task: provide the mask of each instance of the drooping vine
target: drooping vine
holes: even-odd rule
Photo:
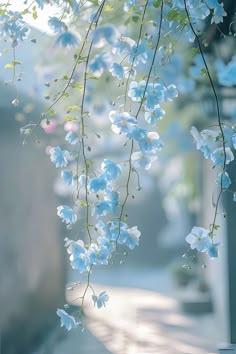
[[[12,51],[12,62],[5,64],[5,70],[12,72],[11,80],[5,82],[17,87],[17,96],[11,103],[17,108],[21,103],[17,85],[17,67],[22,64],[16,58],[16,47],[27,41],[40,46],[40,41],[30,37],[30,26],[25,16],[37,19],[41,12],[46,15],[47,9],[55,8],[55,14],[49,16],[48,25],[56,37],[51,45],[52,58],[42,58],[42,70],[45,59],[52,72],[44,85],[49,90],[44,97],[49,103],[40,118],[41,122],[28,122],[21,130],[25,143],[30,135],[42,126],[58,128],[58,145],[48,147],[47,151],[53,164],[59,169],[62,182],[71,189],[72,196],[67,205],[58,205],[57,214],[74,236],[65,239],[65,246],[72,268],[80,272],[84,288],[80,297],[81,309],[74,315],[64,309],[58,309],[57,313],[61,320],[61,324],[69,330],[83,324],[83,309],[85,301],[89,296],[98,309],[106,305],[109,297],[105,290],[98,295],[90,282],[97,265],[109,265],[117,255],[133,250],[138,245],[141,234],[137,226],[130,226],[126,209],[133,184],[137,183],[137,190],[141,191],[139,170],[149,171],[161,153],[165,143],[158,134],[160,121],[167,115],[168,104],[183,94],[194,94],[194,80],[186,75],[184,55],[175,53],[179,47],[188,47],[195,43],[192,53],[192,75],[199,80],[206,78],[210,85],[215,102],[217,114],[217,125],[214,130],[206,129],[199,133],[195,126],[190,129],[198,149],[220,170],[216,182],[219,189],[212,222],[208,228],[194,227],[186,239],[192,249],[214,258],[218,256],[219,242],[214,242],[218,227],[217,222],[222,194],[229,188],[231,181],[226,168],[234,159],[232,150],[236,148],[236,131],[231,127],[226,131],[227,125],[222,121],[218,98],[213,78],[204,49],[205,40],[202,36],[207,20],[218,26],[227,15],[221,2],[217,0],[148,0],[144,2],[137,0],[115,1],[37,0],[31,2],[21,1],[22,9],[16,9],[7,1],[0,5],[0,34],[6,44],[11,46],[6,51]],[[236,84],[230,73],[236,66],[234,56],[229,64],[218,62],[213,69],[218,80],[225,85],[232,86]],[[228,36],[233,37],[233,28],[231,24]],[[60,132],[62,127],[66,132],[65,138]],[[119,150],[119,161],[115,158]],[[54,77],[54,71],[61,73]],[[183,65],[178,64],[182,59]]]

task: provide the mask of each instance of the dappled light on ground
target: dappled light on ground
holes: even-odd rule
[[[204,316],[200,317],[192,317],[182,314],[177,300],[172,297],[156,292],[139,289],[125,287],[111,287],[105,286],[106,289],[110,296],[110,301],[106,308],[98,310],[89,306],[86,307],[87,323],[89,329],[106,347],[112,354],[147,354],[151,353],[160,354],[205,354],[216,353],[214,346],[209,340],[205,338],[203,329],[206,324]],[[74,292],[68,292],[67,299],[69,303],[75,299],[77,291],[75,287]],[[95,289],[99,292],[104,290],[104,286],[95,284]],[[72,304],[76,304],[75,300]]]

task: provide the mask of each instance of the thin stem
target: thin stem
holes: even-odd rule
[[[48,108],[48,111],[53,108],[60,99],[64,96],[70,85],[74,74],[77,67],[81,59],[81,56],[88,38],[88,37],[93,25],[97,23],[100,16],[101,10],[103,8],[104,4],[104,1],[99,7],[94,17],[97,20],[92,21],[90,24],[84,39],[82,46],[80,50],[77,58],[70,75],[67,83],[65,87],[60,94]]]
[[[219,102],[215,87],[213,81],[204,55],[199,37],[194,28],[190,17],[186,2],[186,0],[184,0],[184,3],[185,9],[189,23],[191,29],[195,37],[201,56],[203,60],[207,75],[208,78],[212,89],[215,100],[216,105],[217,115],[218,126],[219,126],[222,137],[222,144],[224,156],[221,181],[220,187],[220,191],[215,205],[215,211],[213,219],[213,223],[211,225],[210,235],[213,239],[213,235],[215,227],[216,219],[218,212],[220,199],[223,192],[223,173],[225,172],[226,168],[226,153],[225,138],[223,129],[223,125],[224,125],[221,120],[220,108],[219,107]]]
[[[144,19],[146,12],[148,4],[148,0],[147,0],[144,6],[143,14],[142,16],[140,28],[138,37],[137,44],[133,57],[129,73],[126,83],[125,92],[125,100],[124,105],[126,105],[126,101],[127,97],[128,86],[130,78],[133,68],[135,59],[138,49],[141,39],[142,32],[144,23]]]
[[[86,213],[86,227],[89,238],[90,244],[92,240],[92,239],[89,227],[89,211],[88,190],[88,173],[89,168],[86,156],[85,149],[85,134],[84,113],[84,105],[86,92],[87,80],[87,73],[88,65],[93,45],[93,40],[92,40],[89,47],[88,52],[86,59],[84,72],[83,89],[81,105],[81,133],[82,155],[83,157],[85,168],[86,181],[85,186],[85,191]],[[105,0],[101,3],[100,10],[98,13],[96,17],[97,18],[95,22],[95,29],[96,29],[98,22],[104,6],[105,2]]]
[[[158,50],[161,37],[161,33],[163,17],[163,4],[164,6],[163,0],[161,2],[161,9],[159,26],[157,38],[157,41],[154,52],[151,64],[148,74],[144,90],[141,101],[141,103],[136,114],[136,118],[138,118],[138,116],[142,107],[148,85],[153,68],[155,62],[157,51]]]

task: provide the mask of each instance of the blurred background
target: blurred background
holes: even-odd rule
[[[32,41],[25,42],[18,54],[25,66],[24,81],[19,78],[17,86],[21,104],[16,107],[10,103],[16,98],[16,88],[8,83],[11,79],[8,73],[4,73],[0,85],[0,158],[1,167],[0,184],[0,213],[1,217],[0,230],[0,354],[85,354],[102,353],[127,354],[131,353],[186,354],[216,353],[221,342],[236,343],[236,291],[234,282],[235,217],[236,208],[231,195],[224,197],[218,222],[222,226],[217,236],[222,244],[219,258],[210,262],[203,257],[199,259],[194,252],[189,252],[185,239],[194,224],[206,226],[211,223],[214,210],[212,206],[216,193],[214,184],[215,174],[211,167],[195,150],[189,130],[193,123],[200,128],[215,124],[216,114],[207,83],[202,84],[201,89],[191,80],[202,65],[193,61],[187,74],[178,54],[184,49],[181,45],[168,70],[164,67],[167,83],[170,76],[182,83],[181,99],[173,106],[167,108],[167,118],[160,127],[163,140],[168,142],[150,176],[140,175],[143,191],[137,192],[134,199],[127,204],[130,225],[138,225],[142,233],[139,247],[130,254],[120,254],[110,267],[100,267],[92,275],[92,281],[97,292],[106,290],[110,297],[107,307],[98,311],[89,303],[85,305],[86,331],[75,330],[68,333],[61,327],[55,310],[68,302],[72,310],[80,305],[77,299],[81,291],[80,275],[70,267],[63,244],[68,232],[56,215],[56,207],[69,199],[68,191],[64,189],[46,153],[48,145],[55,146],[58,136],[53,136],[53,124],[49,127],[42,123],[40,130],[34,130],[35,123],[41,122],[40,115],[46,104],[39,99],[45,92],[45,86],[40,82],[50,80],[50,70],[46,58],[51,55],[51,38],[32,28],[30,36],[41,40],[41,45],[36,47]],[[210,45],[206,50],[206,55],[218,57],[219,52],[224,54],[222,58],[226,64],[235,52],[235,40],[221,38],[216,30],[208,34]],[[218,90],[222,113],[225,120],[234,122],[236,109],[235,88],[219,85]],[[111,106],[103,107],[98,99],[93,108],[97,117],[107,114]],[[109,148],[118,159],[117,144],[108,133],[105,149]],[[19,131],[26,126],[33,131],[28,140]],[[96,148],[96,153],[103,158],[105,138]],[[235,189],[236,169],[231,167],[232,188]],[[228,10],[235,14],[235,3],[225,1]],[[7,55],[0,57],[2,68],[9,60]],[[103,123],[99,120],[97,129],[104,129]],[[39,64],[38,59],[44,52],[44,59]],[[0,50],[5,49],[5,44],[1,44]]]

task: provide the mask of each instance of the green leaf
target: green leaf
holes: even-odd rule
[[[10,70],[14,68],[14,65],[9,63],[5,65],[5,69],[8,70]]]
[[[22,64],[21,63],[21,62],[17,60],[13,60],[15,61],[12,61],[12,65],[14,66]]]
[[[65,121],[77,121],[78,120],[75,116],[69,115],[67,115],[64,117]]]
[[[76,111],[80,110],[80,106],[76,105],[72,105],[74,106],[68,106],[68,111]]]
[[[47,110],[46,114],[49,116],[55,116],[56,115],[56,111],[53,109],[49,109],[51,110]]]
[[[83,85],[79,82],[73,82],[71,85],[72,88],[76,88],[80,90],[81,90],[83,89]]]

